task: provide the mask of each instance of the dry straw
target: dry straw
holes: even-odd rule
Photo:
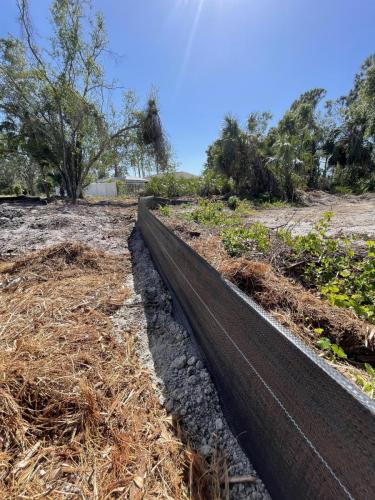
[[[1,264],[0,271],[0,497],[37,498],[185,498],[189,496],[184,476],[192,456],[171,432],[171,422],[156,399],[149,375],[141,366],[135,352],[133,331],[114,336],[111,316],[129,293],[124,284],[130,266],[121,258],[94,251],[85,246],[69,243],[48,248],[15,261]]]

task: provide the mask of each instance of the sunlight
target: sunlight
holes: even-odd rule
[[[176,90],[178,91],[182,83],[191,54],[191,51],[197,29],[199,22],[203,5],[205,0],[197,0],[197,8],[190,32],[183,60],[180,71],[179,77],[177,83]],[[190,0],[180,0],[180,3],[187,4]]]

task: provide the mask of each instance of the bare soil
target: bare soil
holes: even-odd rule
[[[128,254],[127,245],[127,238],[134,222],[137,208],[137,200],[129,200],[128,204],[117,206],[84,203],[75,206],[59,201],[46,205],[41,205],[17,203],[0,204],[0,258],[4,258],[17,255],[39,249],[45,246],[60,243],[68,240],[87,244],[94,248],[118,254]]]
[[[358,236],[375,237],[375,193],[371,193],[359,196],[349,195],[339,196],[319,191],[307,193],[304,198],[304,203],[308,206],[298,207],[289,207],[265,209],[259,209],[252,215],[248,217],[248,221],[258,221],[270,228],[284,227],[291,229],[293,233],[303,235],[308,233],[316,222],[322,217],[323,213],[328,211],[334,213],[328,233],[330,235],[350,235],[354,234]]]

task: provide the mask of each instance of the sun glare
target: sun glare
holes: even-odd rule
[[[205,0],[194,0],[197,4],[197,8],[192,25],[190,30],[188,39],[183,59],[177,83],[177,92],[180,87],[182,83],[191,54],[192,47],[199,22],[203,5]],[[190,0],[180,0],[181,3],[187,4]]]

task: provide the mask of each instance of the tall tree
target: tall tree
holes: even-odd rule
[[[150,145],[157,161],[161,164],[167,163],[165,142],[156,103],[152,98],[144,111],[124,110],[114,116],[110,102],[110,94],[116,85],[106,82],[101,61],[107,47],[107,39],[103,19],[100,14],[90,15],[87,3],[80,0],[53,0],[51,7],[51,20],[53,33],[49,42],[49,48],[43,50],[37,45],[30,20],[27,0],[18,0],[19,17],[24,36],[22,41],[11,37],[0,41],[0,108],[5,119],[16,125],[24,150],[44,168],[51,167],[59,171],[67,191],[74,202],[81,194],[85,180],[92,169],[103,161],[104,157],[127,141],[132,131],[139,131],[143,142]]]

